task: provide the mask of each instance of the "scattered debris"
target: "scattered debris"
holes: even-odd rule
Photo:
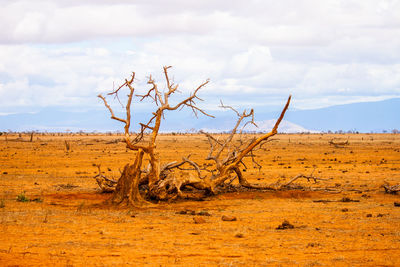
[[[184,210],[176,212],[176,214],[187,215],[196,215],[195,211],[189,210]]]
[[[237,238],[243,238],[244,236],[242,233],[238,233],[234,236]]]
[[[372,213],[371,215],[370,213],[365,216],[367,217],[372,217]]]
[[[308,248],[309,247],[318,247],[321,245],[318,243],[317,243],[312,242],[308,243],[306,247]]]
[[[116,144],[120,142],[121,142],[125,141],[122,139],[116,138],[118,139],[115,139],[111,141],[104,143],[107,144]]]
[[[317,203],[321,203],[338,202],[360,202],[360,200],[356,200],[346,197],[341,198],[343,199],[337,200],[328,200],[330,199],[326,200],[325,199],[317,200],[313,200],[313,202]]]
[[[278,230],[293,229],[294,227],[294,225],[293,225],[286,220],[284,220],[281,225],[280,225],[275,229]]]
[[[341,200],[341,202],[360,202],[360,200],[354,200],[347,197],[343,197]]]
[[[206,211],[201,211],[197,213],[197,215],[202,216],[211,216],[211,214]]]
[[[394,206],[396,207],[400,207],[400,202],[394,202]]]
[[[79,187],[79,186],[68,183],[69,184],[62,184],[54,185],[54,187],[58,187],[58,189],[71,189]]]
[[[343,212],[348,212],[349,211],[348,208],[344,208],[340,210]]]
[[[176,212],[176,214],[185,215],[189,215],[206,216],[211,216],[211,214],[207,211],[203,211],[205,210],[198,212],[192,210],[186,209],[184,210],[183,210]]]
[[[330,200],[313,200],[313,202],[318,203],[325,203],[334,202],[336,201]]]

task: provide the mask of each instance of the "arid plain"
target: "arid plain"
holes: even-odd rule
[[[400,196],[386,193],[382,186],[386,183],[393,185],[400,183],[400,134],[277,134],[257,152],[258,162],[264,167],[260,170],[247,159],[247,169],[244,173],[250,182],[268,184],[284,183],[299,174],[311,175],[323,179],[316,183],[302,179],[295,181],[291,190],[267,191],[238,190],[206,197],[203,201],[183,200],[159,203],[148,207],[135,208],[112,206],[105,203],[111,194],[101,194],[94,178],[98,172],[96,164],[100,164],[106,177],[117,179],[124,165],[133,161],[135,153],[126,150],[123,142],[116,142],[122,136],[110,135],[34,135],[31,143],[29,135],[0,135],[0,266],[21,266],[44,265],[71,266],[143,265],[154,266],[267,266],[284,265],[321,266],[400,266],[400,207],[394,205],[400,201]],[[199,135],[161,135],[158,140],[158,150],[163,161],[179,160],[190,153],[193,161],[204,164],[209,148],[206,137]],[[295,227],[287,229],[277,229],[285,220]],[[222,216],[234,216],[236,221],[223,221]],[[341,147],[330,144],[333,139],[333,143],[349,142]],[[71,146],[68,152],[65,140]]]

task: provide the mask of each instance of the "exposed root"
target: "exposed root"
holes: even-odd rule
[[[95,176],[94,177],[100,188],[102,193],[110,193],[114,192],[116,186],[118,182],[112,179],[110,179],[105,176],[101,173],[101,165],[99,164],[95,166],[99,167],[98,168],[99,173]]]

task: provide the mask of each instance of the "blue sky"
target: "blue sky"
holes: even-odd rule
[[[380,100],[400,96],[400,0],[334,0],[315,1],[291,0],[202,1],[116,0],[34,0],[0,0],[0,115],[24,112],[35,112],[46,107],[64,107],[72,110],[79,109],[103,108],[101,101],[95,96],[109,91],[123,81],[132,71],[136,72],[138,90],[147,88],[146,78],[151,73],[162,86],[162,65],[172,65],[171,75],[180,86],[182,93],[187,94],[208,78],[212,81],[200,94],[206,101],[201,106],[211,110],[217,107],[220,99],[231,106],[261,108],[265,110],[277,110],[289,94],[293,95],[293,109],[310,109],[355,102]]]

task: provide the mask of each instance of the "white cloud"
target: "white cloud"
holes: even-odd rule
[[[117,86],[132,71],[136,71],[139,87],[146,86],[146,76],[152,73],[157,80],[162,82],[161,66],[174,65],[171,74],[176,82],[180,83],[184,95],[208,78],[212,80],[202,93],[209,106],[216,106],[221,98],[227,103],[242,106],[274,106],[278,100],[286,98],[291,92],[294,97],[294,108],[310,108],[366,99],[379,99],[400,95],[400,1],[381,0],[323,1],[301,0],[274,1],[270,0],[227,1],[169,1],[147,0],[132,1],[46,0],[0,0],[0,112],[6,113],[24,109],[28,110],[50,105],[89,106],[100,105],[95,96],[112,88],[113,83]]]

